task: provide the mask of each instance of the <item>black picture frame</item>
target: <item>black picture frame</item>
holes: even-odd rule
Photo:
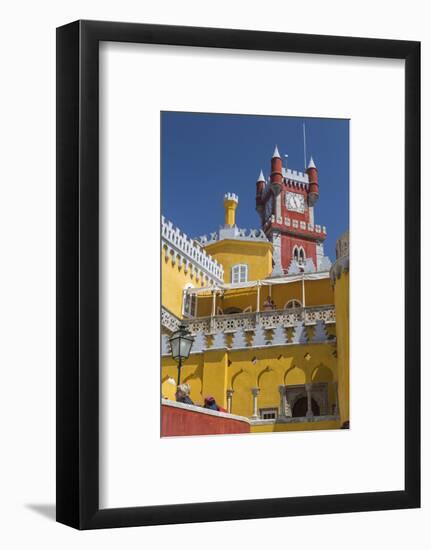
[[[92,21],[77,21],[57,29],[57,358],[57,521],[79,529],[88,529],[195,522],[412,508],[420,507],[420,42],[207,28],[200,28]],[[405,463],[405,489],[396,491],[297,497],[107,509],[99,509],[99,291],[99,45],[101,41],[125,42],[301,53],[400,59],[405,61]]]

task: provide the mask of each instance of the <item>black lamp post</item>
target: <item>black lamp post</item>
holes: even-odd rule
[[[180,380],[182,364],[182,361],[188,359],[194,340],[194,338],[188,330],[184,324],[180,324],[177,331],[174,332],[169,340],[171,348],[171,352],[172,356],[178,363],[178,385],[180,385]]]

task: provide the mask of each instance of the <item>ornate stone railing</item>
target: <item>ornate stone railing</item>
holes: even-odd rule
[[[226,315],[219,315],[212,317],[202,317],[190,319],[184,322],[193,334],[200,332],[206,333],[225,332],[232,332],[239,329],[250,330],[254,330],[255,326],[260,326],[265,329],[273,329],[279,326],[287,328],[297,326],[299,322],[307,326],[312,326],[321,321],[325,324],[335,323],[335,308],[331,305],[326,306],[312,307],[243,313]]]
[[[182,232],[169,221],[162,216],[161,223],[162,248],[167,259],[171,259],[174,265],[177,262],[184,267],[185,272],[189,270],[199,278],[203,278],[207,280],[209,285],[223,282],[223,267],[204,250],[192,239]]]
[[[162,307],[161,310],[161,325],[170,332],[173,332],[177,330],[180,323],[180,319],[167,310],[166,308]]]

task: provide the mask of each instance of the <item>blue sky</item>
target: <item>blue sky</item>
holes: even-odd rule
[[[307,165],[311,154],[319,171],[320,196],[315,208],[315,223],[327,226],[325,253],[333,260],[335,256],[335,241],[348,228],[349,196],[349,120],[288,117],[163,112],[161,116],[162,180],[162,214],[190,237],[196,237],[218,229],[224,222],[223,196],[227,192],[234,192],[240,197],[237,212],[237,226],[244,228],[259,228],[259,218],[255,210],[255,184],[261,168],[266,178],[270,171],[270,162],[276,143],[285,164],[284,154],[288,155],[287,164],[292,169],[304,171],[303,122],[306,130]]]

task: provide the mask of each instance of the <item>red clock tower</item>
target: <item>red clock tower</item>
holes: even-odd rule
[[[273,255],[274,267],[273,275],[278,275],[302,272],[323,271],[329,270],[330,264],[328,258],[324,257],[323,242],[326,237],[326,227],[315,224],[314,217],[314,208],[319,196],[318,172],[312,157],[305,173],[284,167],[276,145],[271,162],[271,171],[269,181],[265,180],[262,170],[256,185],[256,209],[260,216],[262,228],[274,247]]]

